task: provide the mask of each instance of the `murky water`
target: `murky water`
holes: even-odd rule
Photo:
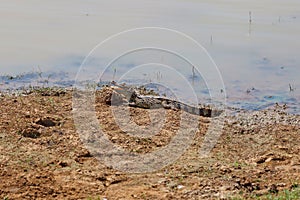
[[[182,32],[190,36],[201,44],[208,52],[218,67],[224,82],[229,104],[248,109],[261,109],[276,102],[287,103],[290,107],[290,112],[300,113],[300,82],[299,78],[300,70],[300,2],[296,0],[278,1],[280,0],[250,1],[230,0],[226,1],[214,0],[177,0],[155,1],[150,0],[106,1],[93,0],[53,1],[41,1],[36,0],[20,1],[14,0],[2,0],[0,8],[0,75],[19,75],[25,73],[25,76],[12,80],[8,77],[1,77],[0,88],[4,89],[24,85],[43,85],[52,84],[68,86],[74,83],[75,76],[83,60],[95,46],[112,35],[122,31],[138,27],[164,27]],[[131,69],[148,61],[173,66],[177,69],[182,69],[180,73],[199,88],[199,93],[206,94],[206,88],[200,73],[193,74],[191,66],[166,53],[145,51],[131,54],[115,63],[106,79],[120,78]],[[162,41],[158,40],[156,35],[150,34],[145,34],[132,37],[110,46],[107,51],[93,55],[93,62],[94,68],[99,70],[106,61],[114,59],[109,54],[120,47],[128,47],[140,36],[158,43],[167,42],[167,39]],[[160,70],[155,66],[150,66],[145,70],[137,70],[136,75],[130,74],[131,79],[151,82],[156,81],[160,82],[170,78],[170,71]],[[170,37],[169,48],[191,55],[191,59],[200,55],[192,51],[185,41],[181,42]]]

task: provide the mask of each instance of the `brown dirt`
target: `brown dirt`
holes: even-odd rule
[[[245,114],[246,118],[235,116],[226,118],[223,133],[215,147],[207,158],[200,158],[198,153],[207,129],[211,121],[209,118],[199,117],[199,129],[190,148],[173,164],[153,173],[131,174],[120,172],[106,166],[90,154],[85,148],[76,132],[72,114],[72,92],[62,93],[45,93],[34,92],[28,95],[14,96],[3,95],[0,99],[0,168],[0,198],[15,199],[138,199],[229,199],[237,195],[248,198],[269,193],[276,193],[281,190],[288,189],[300,182],[300,145],[299,116],[290,116],[281,111],[276,112],[263,122],[257,115],[266,114],[265,118],[269,117],[267,110],[256,114]],[[175,134],[180,125],[180,111],[167,110],[166,121],[162,130],[151,139],[140,139],[124,134],[114,121],[110,106],[106,104],[101,92],[97,97],[96,108],[99,122],[110,139],[115,143],[128,150],[139,153],[147,153],[166,145]],[[132,119],[139,125],[146,125],[151,122],[147,110],[136,108],[131,108]]]

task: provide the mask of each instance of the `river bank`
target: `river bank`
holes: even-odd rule
[[[26,94],[16,95],[10,95],[2,94],[0,98],[0,148],[1,152],[0,163],[1,168],[0,197],[4,199],[240,199],[267,198],[271,196],[293,195],[299,199],[300,169],[300,157],[299,116],[286,113],[283,105],[275,105],[268,110],[256,111],[233,110],[229,115],[218,120],[224,120],[223,133],[207,158],[200,158],[198,153],[212,119],[198,116],[199,126],[191,145],[176,162],[156,172],[137,174],[132,174],[118,171],[97,160],[85,147],[76,131],[73,119],[72,108],[72,91],[63,89],[32,90]],[[103,91],[96,94],[95,108],[99,123],[110,140],[115,144],[129,151],[144,154],[158,149],[167,144],[176,133],[180,125],[180,110],[167,110],[165,123],[161,131],[152,138],[145,140],[126,135],[117,125],[111,110],[111,106],[103,103]],[[149,124],[148,110],[137,108],[131,108],[131,118],[140,126]]]

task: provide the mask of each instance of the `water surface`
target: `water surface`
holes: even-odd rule
[[[46,84],[43,80],[53,81],[57,84],[68,85],[72,84],[76,74],[83,60],[94,47],[108,37],[122,31],[138,27],[163,27],[177,30],[189,35],[203,45],[209,53],[219,68],[224,82],[229,104],[248,109],[260,109],[277,102],[290,104],[290,112],[300,113],[299,97],[300,83],[299,79],[300,69],[300,2],[296,0],[279,1],[275,0],[258,1],[230,0],[225,1],[215,0],[176,0],[156,1],[134,0],[122,1],[118,0],[106,1],[92,0],[52,1],[46,0],[42,2],[35,0],[20,1],[14,0],[2,0],[0,10],[0,74],[12,76],[34,72],[43,76],[28,75],[17,80],[21,84]],[[118,62],[114,67],[118,69],[118,77],[139,63],[144,57],[135,53],[130,56]],[[155,81],[158,72],[163,73],[153,66],[152,70],[141,72],[139,78],[149,81]],[[176,58],[166,55],[150,54],[150,57],[157,57],[156,60],[163,63],[181,63]],[[16,81],[2,76],[0,84],[1,89],[17,86]],[[109,53],[113,48],[95,58],[95,68],[100,67],[104,59],[110,59]],[[183,73],[186,78],[190,78],[192,71],[188,64],[182,63]],[[180,50],[189,52],[184,43],[180,43]],[[202,91],[206,89],[199,79]],[[147,37],[156,39],[150,34],[142,37]],[[121,47],[127,43],[120,43]],[[149,54],[143,51],[144,56]]]

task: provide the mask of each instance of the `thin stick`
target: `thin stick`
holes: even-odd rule
[[[117,70],[118,69],[114,68],[113,79],[114,82],[115,80],[115,78]]]
[[[195,68],[196,67],[192,66],[192,83],[194,87],[195,72]]]
[[[294,91],[294,89],[291,85],[290,83],[289,86],[290,92]]]

